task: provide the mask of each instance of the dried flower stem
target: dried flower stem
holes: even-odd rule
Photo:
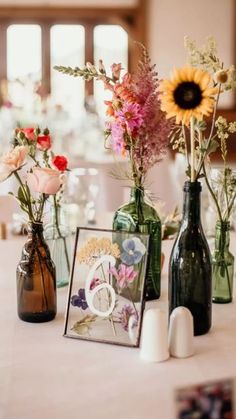
[[[193,117],[191,117],[190,122],[190,150],[191,156],[190,154],[191,164],[191,182],[194,182],[195,180],[195,136],[194,125],[194,121]]]

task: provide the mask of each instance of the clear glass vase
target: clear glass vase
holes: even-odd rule
[[[19,318],[25,321],[34,323],[50,321],[55,317],[57,308],[56,299],[56,275],[55,266],[50,255],[49,249],[43,235],[43,227],[42,223],[31,223],[28,227],[28,238],[22,250],[22,256],[17,268],[17,292],[18,314]]]
[[[230,236],[229,234],[230,224],[229,222],[222,221],[217,221],[216,225],[215,248],[212,255],[213,273],[213,302],[222,304],[226,303],[230,303],[232,300],[233,287],[234,265],[234,257],[229,250]]]
[[[150,238],[148,262],[146,282],[146,300],[152,300],[160,297],[161,289],[161,221],[155,209],[144,201],[144,192],[143,188],[132,188],[131,193],[130,202],[122,206],[115,212],[113,220],[113,230],[124,230],[130,232],[136,232],[150,234]],[[138,301],[140,297],[139,294],[140,290],[138,288],[134,289],[131,288],[133,301]]]
[[[169,315],[177,306],[185,306],[190,310],[193,316],[194,324],[194,335],[200,335],[207,333],[211,326],[211,310],[212,288],[212,271],[210,250],[202,228],[200,216],[200,201],[201,183],[197,181],[193,182],[186,181],[184,185],[184,198],[183,215],[178,235],[174,244],[170,258],[169,267]]]
[[[51,218],[51,222],[45,226],[44,231],[44,236],[47,243],[49,247],[52,259],[54,261],[56,268],[56,286],[59,288],[68,285],[69,281],[70,270],[71,260],[71,234],[69,228],[65,224],[63,218],[63,212],[61,207],[57,207],[56,211],[53,205],[51,212],[52,216]]]

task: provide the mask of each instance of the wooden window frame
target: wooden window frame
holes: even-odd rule
[[[52,26],[58,24],[80,24],[84,26],[85,30],[85,62],[94,60],[93,35],[94,27],[100,24],[115,24],[120,25],[127,31],[129,39],[128,44],[128,59],[129,69],[132,71],[135,67],[137,60],[137,52],[133,44],[134,40],[139,41],[145,44],[146,38],[145,21],[146,13],[145,0],[139,0],[135,7],[119,8],[103,8],[61,7],[57,8],[53,7],[0,7],[0,80],[7,79],[7,48],[6,44],[7,38],[7,27],[13,24],[37,24],[41,26],[42,40],[42,83],[45,89],[45,92],[49,94],[51,89],[50,31]],[[86,95],[93,95],[93,83],[88,83],[86,90]]]

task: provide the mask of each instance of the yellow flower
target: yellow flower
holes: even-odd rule
[[[115,257],[115,258],[119,258],[120,254],[120,252],[119,247],[117,243],[112,243],[110,239],[106,237],[96,238],[98,237],[90,237],[77,253],[77,258],[78,262],[82,264],[82,263],[86,264],[91,265],[95,262],[96,258],[100,257],[103,255],[111,255]]]
[[[161,83],[159,88],[162,93],[161,100],[162,104],[161,107],[162,111],[166,112],[166,117],[169,118],[176,117],[176,123],[178,124],[181,122],[188,126],[192,116],[199,120],[203,120],[203,116],[209,116],[213,110],[215,101],[213,95],[216,94],[217,88],[210,87],[212,84],[212,79],[209,73],[200,69],[188,66],[184,67],[179,69],[174,69],[172,76],[169,80],[163,80]]]

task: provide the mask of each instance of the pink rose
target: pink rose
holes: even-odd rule
[[[113,79],[118,80],[119,80],[120,76],[120,73],[122,68],[122,64],[120,62],[119,64],[113,63],[111,67]]]
[[[35,192],[44,193],[48,195],[54,195],[59,191],[60,187],[63,182],[60,172],[57,170],[52,169],[48,168],[44,168],[34,167],[32,173],[28,173],[27,178],[27,182],[30,189]]]
[[[37,138],[37,148],[42,151],[45,151],[51,148],[51,136],[49,135],[39,135]]]
[[[19,129],[19,132],[23,132],[24,133],[26,138],[30,140],[35,140],[35,128],[31,127],[27,127],[29,128]]]
[[[27,146],[17,146],[14,148],[6,154],[1,157],[0,162],[0,181],[4,181],[8,177],[12,174],[11,173],[19,169],[23,164],[27,155],[29,150]]]

